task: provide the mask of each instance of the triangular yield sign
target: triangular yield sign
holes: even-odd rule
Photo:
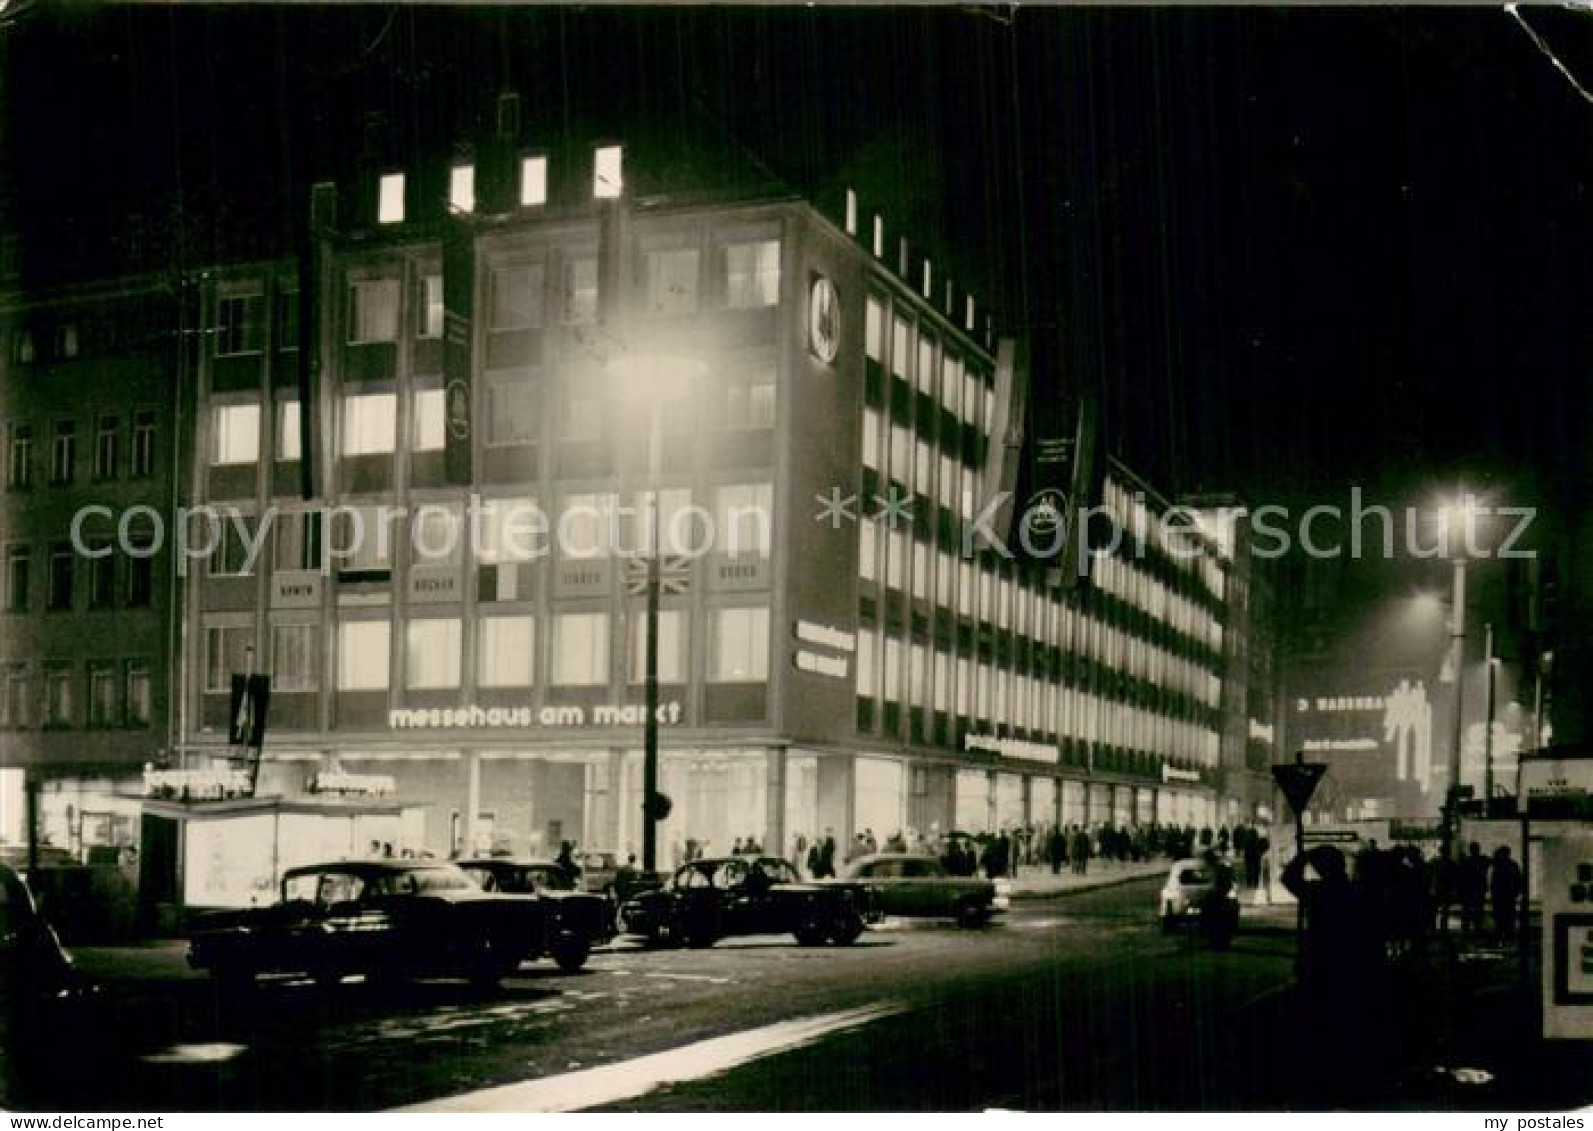
[[[1321,778],[1327,769],[1325,763],[1299,763],[1273,765],[1272,773],[1276,783],[1296,815],[1303,812]]]

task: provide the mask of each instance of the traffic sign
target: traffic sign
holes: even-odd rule
[[[1276,783],[1293,811],[1298,816],[1303,812],[1327,768],[1326,764],[1298,762],[1272,766],[1272,773]]]
[[[664,555],[658,561],[659,587],[661,595],[685,595],[689,590],[692,558],[682,555]],[[648,583],[649,559],[638,555],[625,560],[625,580],[627,592],[633,596],[645,595]]]

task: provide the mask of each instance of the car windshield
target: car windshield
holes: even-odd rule
[[[1212,870],[1204,866],[1190,866],[1180,870],[1178,877],[1179,883],[1187,885],[1207,885],[1213,883],[1214,875]]]

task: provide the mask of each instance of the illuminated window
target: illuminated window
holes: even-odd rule
[[[381,176],[379,183],[378,206],[378,222],[384,224],[401,223],[405,218],[405,176],[401,173],[392,173]]]
[[[905,669],[904,647],[899,639],[887,637],[885,641],[884,654],[884,698],[894,702],[901,699],[901,684]]]
[[[754,242],[730,244],[726,248],[727,278],[727,305],[732,308],[750,308],[776,305],[779,299],[780,279],[780,243],[776,238]]]
[[[552,683],[559,686],[590,686],[607,684],[609,676],[609,619],[606,613],[565,613],[554,616],[552,646]]]
[[[441,274],[432,273],[423,275],[420,280],[418,311],[420,321],[417,331],[419,338],[432,339],[442,337],[444,318],[443,283]]]
[[[475,168],[470,163],[451,166],[449,186],[449,204],[452,209],[465,213],[473,212],[475,207]]]
[[[397,431],[397,398],[395,393],[350,394],[344,398],[343,446],[342,451],[345,456],[353,456],[390,453],[394,451]]]
[[[857,635],[856,674],[856,689],[858,695],[873,698],[879,696],[879,678],[874,662],[876,632],[872,629],[862,628]]]
[[[767,607],[714,609],[709,613],[709,668],[708,679],[712,682],[763,682],[768,676],[769,611]]]
[[[877,579],[877,551],[876,546],[877,528],[873,521],[865,518],[859,520],[859,574],[864,580],[873,581]]]
[[[412,450],[416,452],[439,451],[445,447],[445,393],[441,388],[416,390],[413,397]]]
[[[693,248],[656,250],[648,252],[646,258],[646,307],[649,313],[669,316],[694,313],[698,306],[699,252]]]
[[[879,410],[866,406],[863,412],[862,431],[862,464],[868,468],[878,468],[878,449],[880,436],[881,416]]]
[[[339,625],[337,668],[337,691],[385,691],[389,685],[390,624],[387,620],[345,621]]]
[[[529,616],[482,617],[477,624],[477,683],[482,688],[528,687],[532,685],[534,662],[534,619]]]
[[[526,155],[521,159],[520,174],[520,204],[527,207],[543,205],[547,202],[548,179],[548,160],[546,155]]]
[[[358,279],[350,283],[349,340],[352,344],[393,341],[398,338],[400,285],[397,278]]]
[[[441,690],[459,687],[460,682],[462,623],[458,618],[410,619],[406,626],[406,688],[412,690]]]
[[[320,686],[319,655],[320,628],[315,624],[279,624],[272,626],[272,689],[276,692],[302,692],[315,691]]]
[[[657,678],[660,683],[675,684],[686,682],[687,637],[685,610],[667,609],[658,612],[657,659]],[[645,683],[646,647],[646,616],[634,616],[632,620],[632,637],[630,681],[634,684]]]
[[[281,461],[297,461],[302,457],[300,404],[297,399],[278,401],[276,407],[276,460]]]
[[[883,256],[884,238],[884,225],[883,218],[876,213],[873,218],[873,227],[872,250],[875,257],[879,258]]]
[[[857,232],[858,208],[857,196],[855,190],[847,188],[845,198],[845,230],[847,234],[855,236]]]
[[[598,146],[594,153],[593,196],[597,199],[615,199],[621,196],[623,191],[623,148],[617,145]]]
[[[497,268],[492,272],[491,301],[489,327],[494,330],[510,330],[541,326],[544,282],[544,272],[541,264],[519,264]]]
[[[880,300],[871,295],[866,298],[865,309],[865,349],[867,357],[878,362],[883,360],[883,340],[884,308]]]
[[[213,406],[213,464],[219,466],[255,464],[259,457],[259,440],[260,408],[259,404],[233,404]]]
[[[891,370],[898,377],[906,378],[911,357],[910,350],[910,343],[912,339],[912,329],[910,323],[898,316],[893,319]]]
[[[556,530],[556,537],[562,555],[569,558],[581,559],[613,554],[617,520],[617,496],[612,493],[582,493],[566,496]]]

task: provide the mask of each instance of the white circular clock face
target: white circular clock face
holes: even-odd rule
[[[838,296],[833,284],[827,276],[815,276],[810,293],[809,322],[809,333],[810,347],[816,356],[827,363],[834,361],[838,353],[840,338],[840,318]]]

